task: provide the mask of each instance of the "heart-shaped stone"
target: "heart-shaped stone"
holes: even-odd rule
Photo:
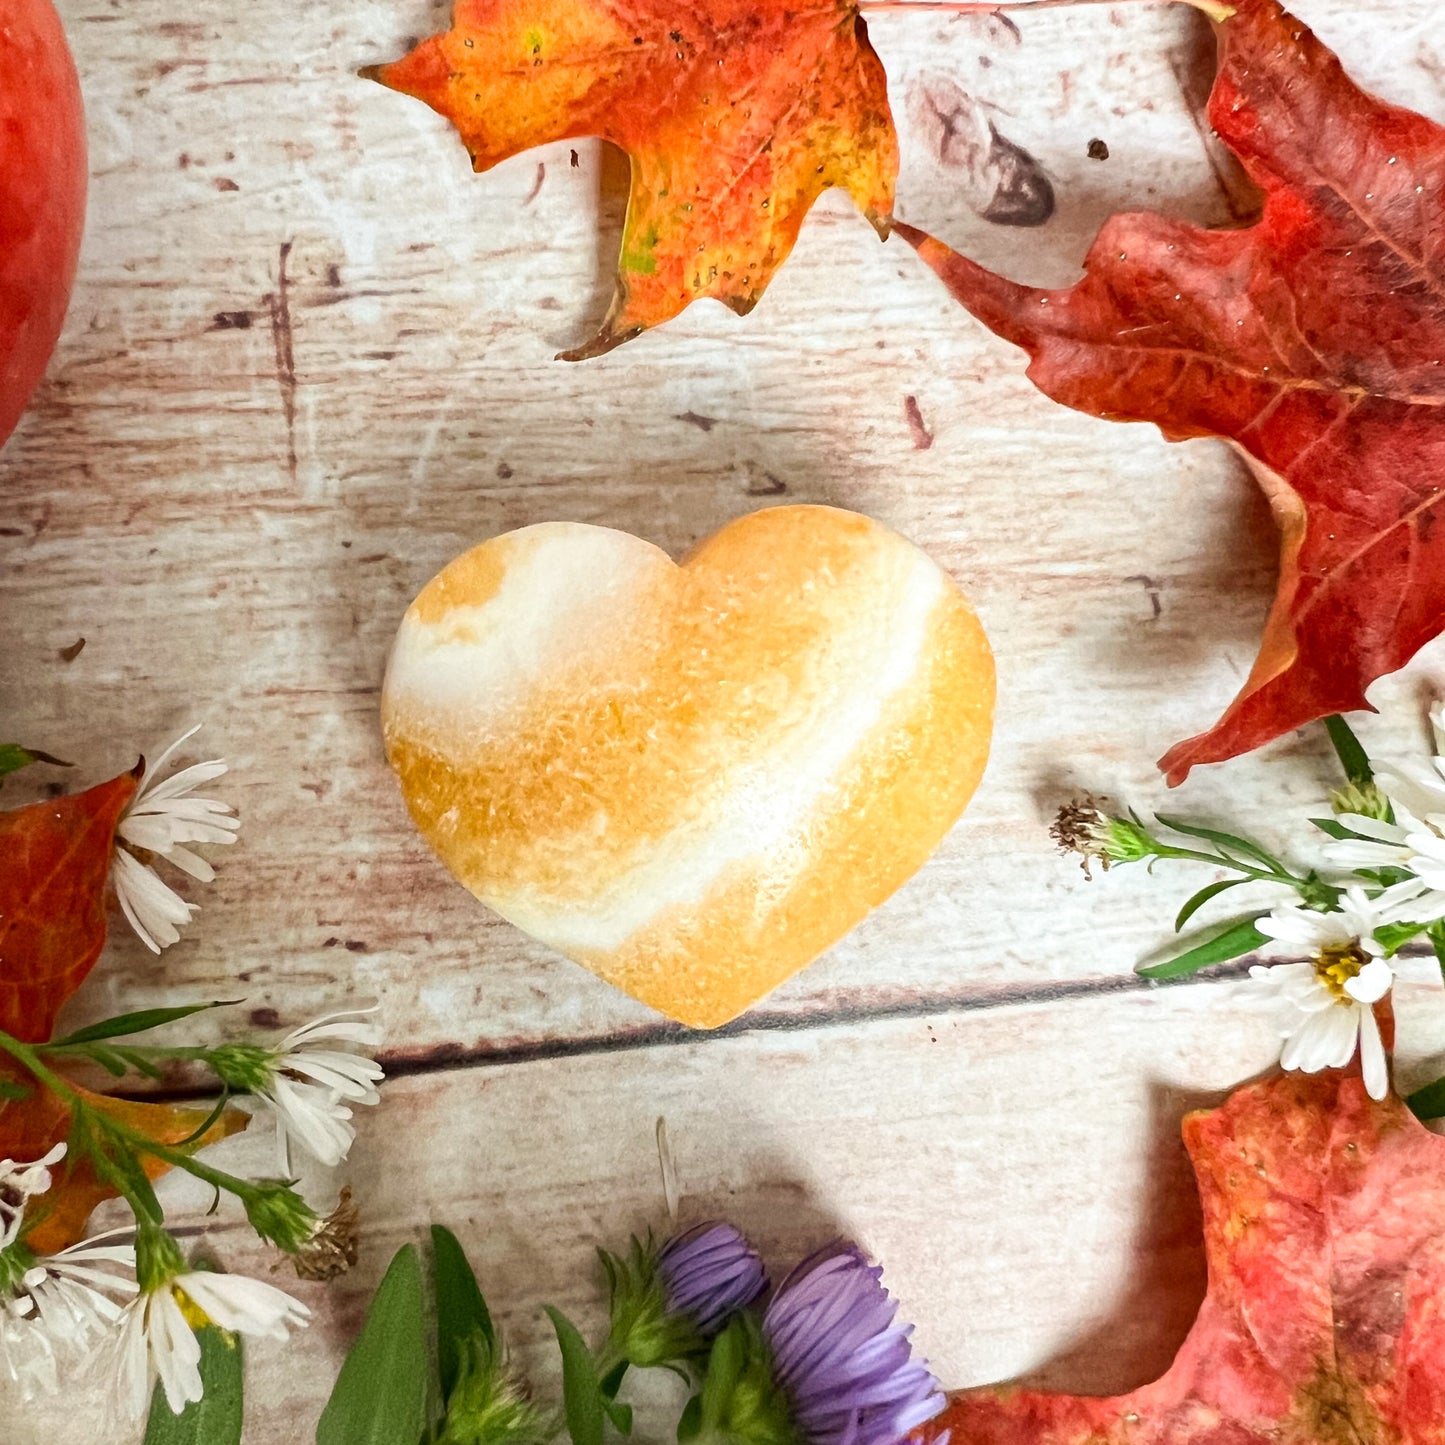
[[[853,512],[791,505],[758,512],[727,525],[678,566],[660,549],[627,533],[584,524],[541,524],[500,536],[458,557],[426,586],[405,614],[392,652],[381,704],[387,751],[416,824],[460,882],[506,918],[637,998],[688,1025],[712,1027],[729,1020],[828,948],[921,866],[965,807],[986,763],[994,693],[993,660],[980,622],[954,583],[924,553],[887,528]]]

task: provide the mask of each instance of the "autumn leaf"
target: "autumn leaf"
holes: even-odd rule
[[[0,814],[0,1020],[0,1029],[28,1042],[48,1041],[59,1009],[79,987],[98,958],[106,937],[106,888],[116,826],[138,783],[139,769],[76,795],[45,801]]]
[[[1262,217],[1246,229],[1211,231],[1149,213],[1116,215],[1103,227],[1085,262],[1086,276],[1070,289],[1048,290],[1019,285],[982,268],[913,228],[899,227],[969,311],[1030,354],[1029,378],[1056,401],[1109,420],[1155,422],[1169,439],[1227,437],[1247,457],[1282,531],[1279,585],[1256,663],[1242,690],[1214,728],[1171,749],[1160,764],[1174,785],[1195,765],[1236,756],[1322,716],[1367,707],[1365,688],[1399,666],[1445,626],[1445,405],[1445,128],[1361,91],[1313,34],[1272,0],[1236,0],[1236,14],[1217,25],[1221,59],[1208,106],[1209,121],[1264,193]]]
[[[38,1086],[15,1064],[0,1061],[0,1078],[6,1085],[6,1097],[0,1099],[0,1157],[25,1161],[38,1159],[70,1133],[71,1111],[65,1100]],[[25,1233],[26,1246],[40,1254],[51,1254],[82,1238],[90,1214],[100,1202],[116,1196],[117,1190],[98,1179],[90,1161],[68,1159],[51,1169],[52,1187],[31,1206],[26,1218],[38,1221]],[[246,1128],[250,1116],[237,1108],[226,1108],[204,1133],[196,1134],[212,1115],[210,1109],[128,1101],[77,1090],[87,1107],[137,1131],[156,1142],[181,1146],[189,1154]],[[155,1180],[170,1167],[147,1155],[142,1161],[146,1174]]]
[[[927,1428],[924,1441],[937,1441],[944,1431],[968,1445],[1317,1445],[1350,1441],[1418,1445],[1445,1440],[1445,1140],[1427,1131],[1398,1099],[1372,1102],[1357,1075],[1286,1075],[1240,1089],[1219,1109],[1186,1117],[1183,1130],[1201,1194],[1210,1287],[1194,1326],[1164,1377],[1122,1397],[1094,1398],[998,1387],[965,1392]]]
[[[888,232],[899,155],[882,68],[855,5],[820,0],[456,0],[451,31],[425,40],[403,59],[361,73],[426,102],[456,125],[478,171],[545,142],[595,135],[616,144],[631,158],[630,194],[612,306],[598,336],[563,358],[594,357],[673,316],[699,297],[715,297],[740,314],[749,312],[792,248],[811,202],[827,187],[844,186],[882,236]]]

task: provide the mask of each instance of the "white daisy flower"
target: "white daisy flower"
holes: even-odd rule
[[[66,1152],[66,1143],[55,1144],[41,1159],[28,1164],[9,1159],[0,1160],[0,1251],[7,1248],[18,1239],[28,1199],[48,1191],[52,1181],[49,1167],[62,1159]]]
[[[269,1078],[252,1091],[272,1106],[277,1118],[279,1160],[282,1174],[291,1175],[290,1149],[295,1142],[326,1166],[333,1167],[343,1161],[355,1137],[350,1104],[376,1105],[380,1097],[376,1086],[384,1077],[384,1071],[366,1054],[327,1045],[350,1045],[356,1048],[377,1048],[382,1040],[382,1029],[367,1018],[377,1010],[334,1012],[297,1029],[283,1038],[272,1053]]]
[[[52,1256],[26,1256],[28,1266],[22,1261],[23,1275],[11,1284],[16,1293],[0,1302],[0,1376],[18,1385],[27,1401],[39,1392],[53,1393],[57,1388],[57,1362],[63,1356],[78,1362],[111,1331],[122,1315],[122,1307],[108,1293],[135,1294],[133,1247],[109,1243],[114,1234],[83,1241]]]
[[[1382,766],[1375,771],[1375,782],[1390,802],[1395,821],[1388,822],[1354,813],[1341,813],[1339,821],[1361,837],[1336,841],[1324,847],[1325,856],[1333,865],[1351,869],[1399,868],[1413,876],[1389,890],[1392,902],[1412,904],[1407,921],[1425,923],[1445,917],[1445,704],[1437,702],[1429,712],[1436,749],[1430,768]]]
[[[147,762],[139,786],[119,822],[111,875],[122,911],[141,940],[156,954],[179,939],[179,928],[188,923],[195,909],[166,884],[152,866],[152,858],[163,858],[194,879],[207,883],[215,877],[212,866],[185,844],[231,844],[241,823],[228,803],[193,795],[193,790],[227,773],[227,765],[219,759],[193,765],[162,781],[159,776],[172,755],[199,730],[197,726],[178,739],[152,763]]]
[[[58,1388],[57,1370],[53,1347],[47,1334],[30,1315],[31,1307],[29,1300],[19,1298],[0,1301],[0,1378],[19,1388],[23,1400],[29,1402],[39,1394],[54,1394]]]
[[[110,1295],[132,1297],[139,1291],[135,1276],[135,1250],[133,1244],[108,1242],[130,1231],[121,1230],[84,1240],[55,1254],[39,1257],[23,1277],[23,1289],[33,1306],[32,1317],[48,1332],[53,1342],[80,1354],[88,1351],[93,1343],[107,1335],[122,1317],[123,1309]]]
[[[1283,1047],[1280,1066],[1309,1073],[1346,1066],[1359,1050],[1366,1089],[1372,1098],[1383,1099],[1389,1090],[1387,1062],[1373,1006],[1389,992],[1395,976],[1373,934],[1376,929],[1395,918],[1357,887],[1350,887],[1341,900],[1338,911],[1324,913],[1298,906],[1282,905],[1256,924],[1273,941],[1261,952],[1309,953],[1311,961],[1250,968],[1251,986],[1262,1001],[1276,1008]]]
[[[306,1306],[272,1285],[244,1276],[198,1271],[178,1274],[154,1290],[147,1290],[125,1306],[113,1350],[121,1404],[136,1418],[145,1412],[157,1380],[173,1413],[179,1414],[187,1404],[202,1399],[203,1387],[199,1370],[200,1346],[191,1323],[198,1315],[224,1329],[249,1336],[286,1339],[289,1327],[305,1326],[311,1313]]]

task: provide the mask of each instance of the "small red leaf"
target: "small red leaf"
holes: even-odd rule
[[[1210,231],[1149,213],[1117,215],[1106,224],[1087,256],[1085,278],[1067,290],[1032,289],[999,277],[912,228],[898,227],[975,317],[1031,354],[1030,377],[1043,392],[1070,407],[1113,420],[1155,422],[1169,439],[1228,437],[1247,457],[1273,508],[1282,533],[1279,588],[1255,666],[1239,695],[1214,728],[1170,750],[1160,764],[1173,785],[1195,765],[1236,756],[1326,714],[1367,707],[1365,689],[1445,628],[1445,206],[1445,128],[1361,91],[1313,34],[1272,0],[1233,0],[1236,13],[1219,24],[1220,64],[1208,107],[1211,124],[1265,194],[1261,220],[1247,229]]]
[[[59,1009],[79,987],[98,958],[106,937],[106,888],[116,826],[138,783],[138,769],[82,793],[0,813],[0,1028],[25,1041],[48,1041]]]
[[[953,1440],[973,1445],[1329,1445],[1345,1441],[1435,1445],[1445,1437],[1445,1142],[1421,1126],[1398,1099],[1372,1102],[1356,1074],[1288,1075],[1239,1089],[1220,1109],[1188,1116],[1183,1127],[1202,1201],[1209,1287],[1194,1327],[1164,1377],[1125,1396],[1100,1398],[991,1387],[959,1394],[925,1432],[926,1442],[951,1429]]]

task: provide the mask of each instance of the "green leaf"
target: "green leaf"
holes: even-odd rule
[[[240,1339],[212,1326],[201,1327],[196,1333],[201,1352],[199,1367],[204,1393],[200,1401],[187,1405],[179,1415],[172,1413],[159,1386],[155,1389],[143,1445],[240,1445],[243,1423],[243,1378]]]
[[[1425,1121],[1445,1117],[1445,1076],[1433,1083],[1423,1087],[1407,1097],[1406,1104],[1417,1117]]]
[[[1445,921],[1436,921],[1430,925],[1426,931],[1443,978],[1445,978]]]
[[[1343,717],[1338,715],[1332,715],[1323,720],[1339,760],[1349,782],[1362,785],[1373,781],[1373,771],[1366,752]]]
[[[630,1436],[633,1423],[633,1411],[631,1405],[608,1398],[604,1398],[604,1408],[608,1418],[618,1432],[624,1436]]]
[[[437,1352],[442,1400],[449,1398],[461,1373],[464,1349],[468,1340],[480,1332],[490,1350],[495,1346],[495,1332],[489,1312],[471,1267],[461,1246],[450,1230],[433,1224],[431,1234],[437,1333]]]
[[[231,1097],[230,1090],[226,1088],[202,1124],[184,1139],[177,1141],[173,1147],[184,1148],[203,1138],[221,1118],[225,1111]]]
[[[73,765],[39,750],[26,748],[16,743],[0,744],[0,778],[36,763],[41,763],[64,768],[72,767]]]
[[[87,1056],[103,1068],[114,1077],[123,1077],[127,1071],[127,1066],[125,1062],[115,1051],[101,1047],[95,1047],[87,1051]]]
[[[1242,877],[1223,880],[1206,886],[1193,895],[1181,908],[1174,923],[1174,932],[1181,932],[1185,925],[1201,906],[1228,889],[1253,880]]]
[[[407,1244],[396,1253],[370,1305],[362,1329],[348,1354],[316,1430],[317,1445],[418,1445],[427,1431],[431,1373],[425,1318],[422,1266],[416,1245]]]
[[[546,1311],[553,1325],[562,1357],[564,1406],[567,1429],[574,1445],[603,1445],[606,1416],[595,1359],[577,1329],[561,1312],[548,1305]]]
[[[1404,945],[1426,930],[1428,925],[1403,922],[1383,925],[1374,930],[1375,939],[1385,948],[1387,958],[1391,957]]]
[[[19,1102],[29,1097],[33,1091],[31,1088],[17,1081],[0,1078],[0,1100]]]
[[[698,1436],[702,1427],[702,1400],[700,1395],[694,1395],[689,1400],[680,1417],[677,1428],[677,1439],[680,1445],[684,1445]]]
[[[1360,839],[1363,835],[1358,834],[1333,818],[1324,818],[1316,817],[1309,820],[1315,827],[1333,839],[1340,841]]]
[[[200,1012],[237,1004],[242,1000],[219,1000],[190,1006],[147,1009],[121,1015],[93,1024],[43,1046],[46,1051],[149,1031],[168,1023],[192,1016]]]
[[[746,1363],[747,1345],[747,1321],[745,1316],[735,1316],[716,1338],[710,1351],[700,1397],[700,1416],[702,1430],[709,1432],[716,1431],[727,1418],[732,1399]]]
[[[1255,914],[1227,925],[1184,953],[1160,964],[1139,967],[1136,971],[1141,977],[1152,979],[1173,979],[1193,973],[1203,968],[1249,953],[1268,941],[1268,937],[1257,929],[1256,922],[1261,915]]]
[[[1175,832],[1213,842],[1222,849],[1236,852],[1272,871],[1284,872],[1282,863],[1259,845],[1238,836],[1222,831],[1184,822],[1164,815],[1156,815],[1156,821]]]

